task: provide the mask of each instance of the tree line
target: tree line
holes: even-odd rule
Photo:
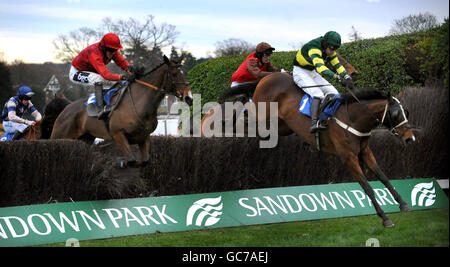
[[[36,93],[33,102],[41,112],[45,104],[45,96],[43,89],[54,74],[61,85],[61,90],[70,101],[87,96],[89,89],[69,82],[68,75],[71,61],[83,49],[89,45],[98,42],[105,33],[114,32],[120,37],[124,48],[121,52],[130,63],[137,66],[144,66],[149,70],[162,62],[163,50],[170,48],[170,58],[177,58],[184,55],[184,67],[187,72],[196,65],[213,57],[197,58],[188,51],[174,45],[179,33],[174,25],[165,23],[157,24],[153,15],[148,15],[142,21],[132,18],[114,20],[108,17],[104,18],[101,24],[96,28],[81,27],[66,34],[60,34],[53,42],[56,58],[65,63],[57,64],[48,62],[43,64],[28,64],[17,59],[8,65],[0,54],[0,103],[2,108],[7,99],[16,94],[18,87],[22,85],[30,86]],[[394,35],[424,30],[439,26],[435,16],[428,13],[421,13],[416,15],[411,15],[394,21],[389,33]],[[219,57],[251,53],[257,45],[238,38],[230,38],[215,43],[214,56]],[[363,39],[362,35],[353,25],[349,37],[352,42]],[[114,64],[106,66],[114,73],[121,73],[121,69]]]

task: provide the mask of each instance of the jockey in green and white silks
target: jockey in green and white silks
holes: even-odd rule
[[[321,100],[328,94],[337,94],[338,92],[335,87],[330,84],[324,77],[334,79],[338,79],[343,85],[353,89],[354,85],[350,77],[340,62],[335,51],[341,46],[341,37],[337,32],[329,31],[323,36],[312,40],[304,45],[297,53],[294,59],[293,78],[296,84],[301,88],[309,95],[313,98],[311,109],[312,124],[310,130],[311,134],[319,130],[327,128],[320,124],[319,115],[319,108]],[[337,73],[335,73],[325,66],[325,60],[329,61]]]
[[[4,129],[6,133],[14,134],[12,140],[19,140],[30,126],[35,124],[37,122],[28,120],[22,118],[25,112],[27,112],[33,116],[36,121],[42,120],[42,117],[38,110],[34,107],[31,101],[31,98],[34,94],[30,88],[26,86],[21,86],[18,91],[17,96],[12,97],[7,101],[5,105],[2,113],[2,117]]]

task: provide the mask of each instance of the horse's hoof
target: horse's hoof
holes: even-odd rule
[[[411,211],[411,209],[408,204],[403,204],[405,205],[400,205],[400,211],[403,212],[407,212]]]
[[[127,164],[125,160],[120,160],[118,163],[118,167],[121,168],[126,168],[127,166]]]
[[[387,228],[395,227],[394,226],[394,225],[390,219],[385,220],[383,222],[383,226]]]
[[[138,167],[139,167],[139,165],[136,160],[131,160],[133,161],[128,161],[128,162],[127,166],[130,167],[135,167],[133,168]]]

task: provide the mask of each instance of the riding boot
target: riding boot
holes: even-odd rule
[[[326,128],[326,127],[320,124],[320,118],[319,120],[320,114],[320,108],[319,110],[321,99],[317,97],[314,97],[313,100],[311,108],[311,115],[312,123],[310,129],[310,133],[315,133],[319,130],[327,129]]]
[[[98,111],[99,112],[98,117],[99,120],[104,120],[107,116],[110,110],[109,106],[107,105],[105,105],[103,97],[103,84],[101,83],[96,83],[95,86],[95,95],[97,103]]]
[[[23,131],[24,132],[16,131],[14,134],[11,140],[11,141],[15,140],[19,140],[24,136],[27,131],[28,131],[29,127],[28,128]]]

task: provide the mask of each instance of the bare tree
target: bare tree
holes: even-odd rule
[[[154,22],[154,16],[148,14],[143,23],[133,18],[130,18],[126,20],[121,19],[114,21],[108,17],[103,19],[103,24],[101,29],[105,32],[114,32],[122,39],[125,46],[132,48],[146,46],[151,50],[157,47],[162,48],[170,46],[174,43],[179,33],[176,30],[175,26],[165,23],[158,25]]]
[[[179,34],[176,30],[175,26],[165,23],[158,25],[154,22],[154,16],[148,14],[143,23],[133,18],[130,18],[126,20],[121,19],[114,21],[108,17],[103,19],[103,24],[101,28],[102,32],[115,32],[121,39],[125,48],[124,51],[124,55],[132,64],[143,65],[150,67],[157,65],[162,59],[162,49],[171,45],[175,42],[176,38]]]
[[[352,30],[350,34],[349,33],[349,37],[350,41],[354,42],[355,41],[361,40],[363,39],[361,35],[356,28],[352,25]]]
[[[86,27],[82,27],[77,30],[72,31],[67,34],[60,34],[54,41],[53,39],[53,44],[57,53],[56,58],[64,62],[70,62],[85,48],[89,45],[99,41],[101,37],[101,33],[94,30]]]
[[[235,55],[252,52],[254,50],[255,46],[241,39],[232,38],[221,41],[217,42],[216,41],[215,47],[216,45],[216,48],[214,52],[217,57]]]
[[[57,53],[56,57],[65,62],[70,62],[83,49],[89,45],[100,41],[101,37],[108,32],[112,32],[118,35],[124,48],[123,53],[127,60],[134,64],[149,66],[157,64],[156,57],[161,58],[161,49],[172,45],[175,41],[179,33],[175,30],[175,26],[165,23],[158,25],[154,22],[154,16],[148,15],[143,22],[130,18],[126,20],[121,19],[113,21],[110,17],[102,19],[102,24],[96,30],[84,27],[71,32],[67,35],[59,35],[57,39],[53,41]]]
[[[410,15],[394,21],[389,33],[393,35],[397,35],[410,33],[427,30],[439,26],[436,16],[435,16],[427,12],[425,13],[420,13],[416,15]]]

